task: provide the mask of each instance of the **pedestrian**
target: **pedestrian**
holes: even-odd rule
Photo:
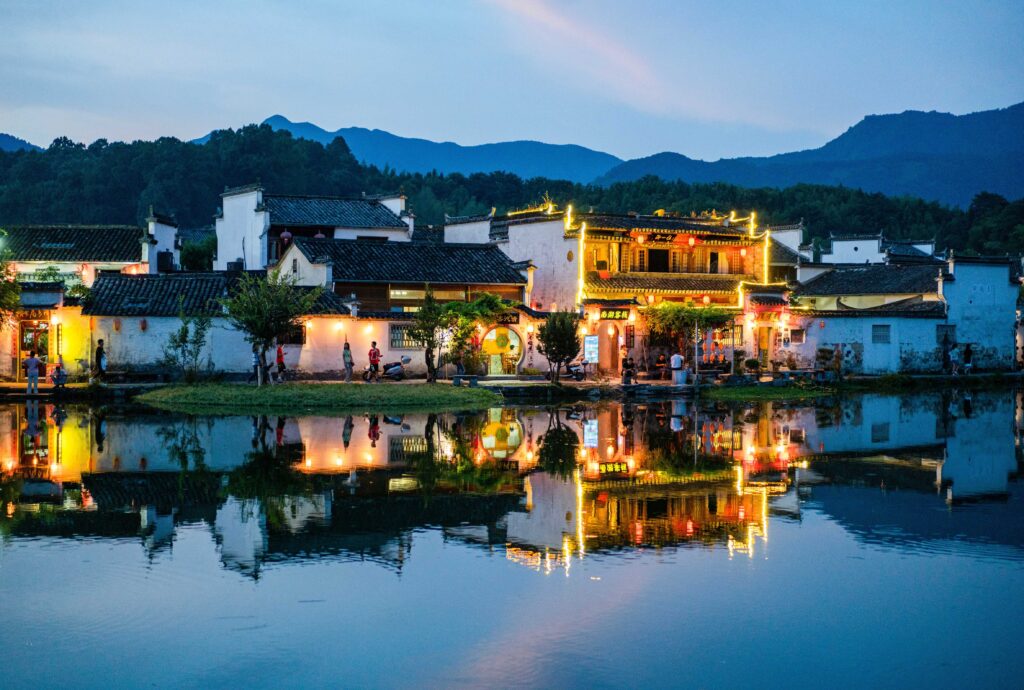
[[[39,375],[40,369],[43,365],[40,359],[36,358],[36,353],[33,349],[24,363],[27,381],[27,395],[38,395],[39,391],[38,387],[39,381]]]
[[[672,384],[678,386],[685,385],[686,379],[685,373],[683,369],[684,362],[683,357],[678,351],[670,358],[670,363],[672,374]]]
[[[965,375],[969,375],[971,373],[973,366],[973,350],[972,346],[969,342],[965,348],[963,355],[963,366]]]
[[[377,341],[372,341],[368,356],[370,369],[369,374],[370,374],[369,378],[380,382],[380,375],[379,368],[381,357],[381,352],[377,347]]]
[[[346,340],[343,347],[344,383],[351,383],[353,374],[354,362],[349,342]]]
[[[54,387],[56,393],[64,389],[66,385],[68,377],[64,364],[62,355],[58,355],[58,360],[50,377],[51,382]]]
[[[276,360],[278,381],[283,383],[286,369],[284,348],[282,344],[278,344],[276,352]]]
[[[105,341],[99,338],[94,357],[94,370],[93,368],[94,379],[98,382],[104,382],[107,369],[107,357],[105,353]]]
[[[954,344],[951,349],[949,354],[950,362],[951,375],[955,376],[959,375],[960,357],[958,346]]]
[[[259,372],[260,368],[260,361],[258,349],[256,345],[253,344],[251,356],[251,365],[252,371],[247,379],[247,383],[255,380],[258,384],[260,380]]]

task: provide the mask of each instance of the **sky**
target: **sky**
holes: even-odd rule
[[[164,135],[190,140],[216,128],[236,127],[277,114],[332,130],[350,125],[382,129],[401,135],[470,144],[519,139],[578,144],[629,158],[670,150],[701,159],[770,154],[820,146],[869,114],[922,110],[963,113],[1009,106],[1024,99],[1024,4],[1021,0],[925,1],[837,1],[532,0],[244,1],[0,0],[0,130],[44,146],[60,135],[80,141],[150,139]]]

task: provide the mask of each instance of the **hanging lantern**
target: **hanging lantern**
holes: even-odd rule
[[[280,240],[285,244],[289,243],[294,235],[290,231],[286,230],[280,234]]]
[[[314,236],[315,239],[326,239],[326,237],[322,230],[319,230]]]
[[[148,327],[148,323],[147,319],[143,318],[139,320],[139,326],[141,331],[143,332],[147,331]]]
[[[744,247],[740,249],[740,253],[741,257],[746,257],[747,255],[747,248]]]
[[[704,295],[702,299],[703,304],[707,305],[709,304],[711,300],[709,295]]]
[[[696,243],[696,241],[695,237],[691,235],[688,239],[687,242],[690,247],[694,247]]]

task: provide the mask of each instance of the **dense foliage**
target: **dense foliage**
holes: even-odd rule
[[[43,151],[0,152],[0,224],[68,222],[73,223],[139,223],[152,205],[159,211],[174,214],[185,228],[211,224],[224,187],[261,181],[267,189],[280,193],[356,195],[404,190],[418,223],[441,223],[445,215],[482,214],[494,206],[501,212],[535,203],[547,193],[556,202],[609,212],[650,212],[658,208],[685,214],[711,209],[734,210],[744,214],[753,208],[766,223],[783,224],[804,220],[813,236],[882,230],[891,238],[937,238],[940,246],[983,253],[1024,251],[1024,199],[1012,203],[993,194],[980,194],[967,211],[908,197],[889,197],[844,187],[800,184],[783,189],[749,189],[721,183],[689,184],[650,177],[605,187],[538,178],[525,180],[508,173],[462,175],[408,174],[359,164],[341,137],[326,146],[262,126],[251,125],[240,129],[216,131],[205,145],[170,138],[124,143],[99,140],[87,146],[62,137]]]

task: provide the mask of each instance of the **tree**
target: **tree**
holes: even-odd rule
[[[9,260],[9,252],[5,250],[0,253],[0,327],[11,325],[14,320],[14,315],[20,304],[20,285],[17,281],[14,269]]]
[[[579,317],[576,313],[567,311],[552,312],[538,331],[538,352],[547,359],[553,382],[558,384],[562,367],[570,362],[578,355],[583,343],[579,334]]]
[[[201,240],[185,242],[181,249],[180,258],[182,268],[187,271],[208,271],[212,269],[214,257],[217,247],[217,235],[209,235]]]
[[[180,371],[185,381],[191,383],[197,379],[200,371],[202,352],[206,345],[209,331],[212,325],[212,318],[208,315],[187,315],[184,310],[183,297],[179,297],[179,313],[180,325],[178,329],[170,334],[164,349],[164,362]]]
[[[662,302],[646,310],[645,314],[649,330],[652,334],[661,335],[675,339],[680,352],[687,352],[689,343],[696,344],[699,333],[705,329],[723,325],[733,320],[733,314],[718,305],[696,305],[671,302]]]
[[[546,472],[557,477],[569,477],[577,466],[579,439],[575,431],[563,424],[560,416],[561,412],[557,409],[551,411],[549,419],[549,428],[539,439],[538,465]]]
[[[481,295],[471,302],[457,302],[439,303],[428,284],[423,304],[416,313],[414,322],[409,331],[409,337],[423,346],[428,382],[435,382],[445,347],[451,352],[462,354],[468,351],[470,339],[477,324],[491,323],[496,315],[506,308],[499,298],[488,294]]]
[[[267,368],[266,353],[273,345],[276,339],[288,331],[301,325],[302,317],[311,313],[323,288],[301,288],[296,285],[294,277],[282,276],[276,269],[263,276],[243,274],[229,290],[229,296],[221,300],[229,323],[245,334],[245,339],[256,348],[260,363],[258,379],[258,385],[262,385],[265,372]]]

